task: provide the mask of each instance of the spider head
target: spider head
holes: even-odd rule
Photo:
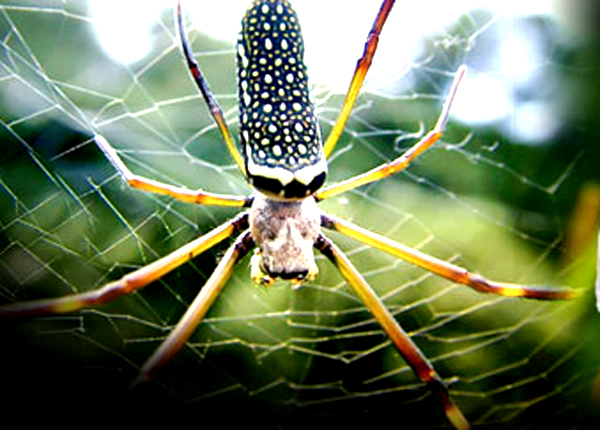
[[[259,194],[255,199],[250,214],[250,221],[253,237],[258,248],[252,259],[252,279],[258,284],[268,285],[278,278],[298,283],[313,280],[317,273],[317,269],[314,259],[314,244],[320,232],[320,212],[313,198],[291,201],[284,201],[274,200]]]

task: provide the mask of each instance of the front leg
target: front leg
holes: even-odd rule
[[[455,428],[459,430],[466,430],[470,428],[469,423],[459,408],[450,397],[445,384],[425,356],[398,323],[373,290],[344,254],[328,239],[324,236],[320,235],[315,245],[336,267],[348,283],[354,290],[374,317],[398,351],[420,380],[424,382],[442,405],[445,415]]]

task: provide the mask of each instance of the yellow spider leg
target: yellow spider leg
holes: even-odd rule
[[[196,84],[200,90],[209,108],[211,114],[216,122],[229,150],[240,170],[246,175],[244,160],[238,150],[234,140],[230,132],[221,109],[200,69],[198,64],[194,57],[185,32],[181,2],[177,2],[176,19],[182,47],[188,67]]]
[[[441,401],[445,413],[448,419],[456,429],[463,430],[469,429],[470,425],[458,407],[451,399],[444,383],[427,359],[398,323],[366,281],[342,252],[329,240],[321,235],[315,246],[336,266],[342,275],[364,303],[416,375],[425,383],[436,397]]]
[[[401,156],[390,162],[377,167],[367,172],[326,188],[316,193],[315,197],[319,200],[325,199],[369,183],[383,179],[404,169],[418,156],[438,141],[441,136],[447,122],[451,105],[455,97],[457,89],[467,70],[466,66],[462,65],[458,70],[447,98],[439,118],[434,128],[429,132],[417,143]]]
[[[102,135],[95,135],[94,140],[124,179],[131,187],[158,194],[170,196],[185,202],[208,205],[214,205],[238,207],[247,207],[250,203],[249,199],[245,197],[222,195],[215,194],[198,190],[190,190],[184,187],[176,187],[136,175],[132,173],[120,158],[115,150]]]
[[[484,293],[491,293],[511,297],[520,297],[544,300],[574,299],[578,294],[575,290],[568,288],[538,287],[496,282],[486,279],[479,275],[471,273],[460,267],[413,249],[333,216],[328,214],[323,216],[323,226],[335,230],[370,246],[388,253],[454,282],[466,285],[475,290]]]
[[[249,231],[236,240],[223,257],[217,267],[176,326],[149,359],[143,365],[137,378],[132,385],[152,379],[158,370],[171,360],[184,345],[200,323],[222,290],[227,281],[230,277],[237,262],[246,255],[249,250],[254,247],[254,242]]]
[[[385,0],[380,8],[377,16],[369,33],[362,57],[358,61],[339,116],[324,145],[324,152],[327,157],[331,154],[343,131],[370,66],[376,51],[381,31],[394,4],[393,0]]]
[[[109,283],[102,287],[95,290],[53,299],[45,299],[27,302],[15,303],[0,307],[0,320],[20,317],[71,312],[90,306],[106,303],[142,288],[212,247],[237,232],[247,228],[248,216],[244,213],[218,227],[197,239],[185,245],[168,255],[148,265],[126,275],[120,279]]]

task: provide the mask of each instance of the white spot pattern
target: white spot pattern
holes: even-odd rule
[[[298,19],[288,0],[254,0],[242,21],[242,28],[238,40],[238,73],[240,108],[240,122],[243,152],[246,157],[247,172],[250,183],[263,191],[286,197],[290,194],[299,197],[312,193],[323,184],[326,168],[318,125],[309,91],[306,69],[303,61],[304,47]],[[293,191],[286,189],[291,183],[295,187]]]

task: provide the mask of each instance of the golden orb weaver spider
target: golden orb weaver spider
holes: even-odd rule
[[[198,204],[240,207],[248,210],[172,253],[97,290],[60,298],[13,304],[0,308],[0,317],[8,318],[70,312],[89,306],[108,302],[145,286],[217,244],[237,234],[237,238],[222,258],[217,267],[175,328],[142,367],[138,380],[151,379],[184,345],[219,295],[236,265],[245,254],[255,249],[251,262],[251,277],[257,284],[270,284],[276,277],[297,282],[309,281],[317,275],[313,252],[314,247],[330,260],[361,299],[419,379],[425,383],[440,403],[449,421],[458,429],[469,429],[469,423],[452,399],[439,375],[348,259],[322,232],[321,228],[334,230],[389,254],[401,258],[454,282],[464,284],[478,291],[510,296],[552,300],[573,298],[576,292],[565,288],[538,288],[490,281],[447,262],[429,256],[321,211],[317,206],[317,202],[365,184],[381,180],[406,168],[412,160],[438,141],[448,119],[450,106],[467,68],[459,68],[435,127],[409,150],[395,160],[340,183],[323,188],[327,168],[326,159],[332,152],[343,131],[375,53],[380,33],[394,4],[393,0],[383,1],[357,65],[338,119],[326,141],[322,143],[308,88],[300,27],[288,0],[254,0],[245,15],[238,43],[238,66],[241,154],[226,124],[222,112],[193,56],[185,34],[181,4],[177,4],[176,17],[185,59],[234,160],[256,192],[248,197],[222,195],[176,187],[138,176],[131,172],[108,142],[100,135],[95,135],[95,141],[127,183],[132,187]]]

